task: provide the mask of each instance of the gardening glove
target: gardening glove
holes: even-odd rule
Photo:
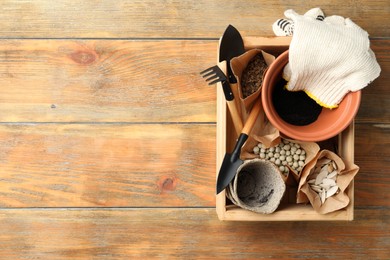
[[[304,91],[319,104],[328,108],[333,108],[337,107],[347,93],[351,91],[357,91],[363,88],[379,76],[381,70],[373,52],[370,48],[370,43],[368,37],[368,33],[362,29],[348,18],[346,19],[340,16],[332,16],[326,17],[323,21],[300,15],[292,10],[287,10],[284,15],[294,22],[294,32],[289,49],[289,62],[284,71],[284,77],[288,77],[289,82],[287,83],[286,88],[291,91]]]
[[[291,36],[293,35],[294,27],[294,22],[290,19],[282,18],[275,21],[272,26],[273,31],[276,36]],[[323,11],[319,8],[312,8],[304,14],[304,16],[322,21],[325,17]]]

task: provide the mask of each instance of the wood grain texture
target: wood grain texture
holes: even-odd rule
[[[367,206],[390,207],[390,196],[389,192],[390,188],[390,134],[390,124],[356,124],[355,151],[355,163],[361,168],[355,179],[355,205],[360,206]]]
[[[198,73],[216,63],[217,42],[197,40],[153,41],[89,40],[83,41],[45,40],[0,40],[0,74],[2,87],[0,89],[0,121],[5,122],[216,122],[216,85],[209,87]],[[363,91],[362,104],[356,122],[390,123],[390,92],[388,86],[390,72],[389,51],[390,40],[373,40],[372,45],[382,69],[381,76]]]
[[[0,125],[0,183],[0,207],[92,207],[96,206],[113,207],[168,207],[215,206],[215,125],[161,125],[157,124],[145,125],[113,125],[41,124],[12,124],[10,125]]]
[[[373,37],[389,37],[390,10],[388,0],[330,1],[326,0],[305,2],[299,1],[275,1],[271,0],[255,1],[247,0],[238,2],[218,0],[210,2],[206,0],[198,1],[185,0],[181,1],[122,0],[114,1],[109,0],[75,1],[53,1],[37,0],[21,1],[3,0],[0,5],[2,11],[0,15],[1,26],[0,37],[41,38],[41,37],[60,38],[90,37],[95,38],[138,38],[142,37],[155,38],[183,38],[206,37],[219,38],[228,23],[233,24],[246,36],[273,36],[271,27],[274,21],[282,17],[285,10],[291,8],[302,14],[314,7],[321,7],[326,15],[340,15],[349,17],[366,30]]]
[[[1,207],[93,207],[97,206],[112,207],[180,207],[193,206],[200,207],[215,206],[215,178],[216,156],[215,125],[177,124],[126,125],[115,124],[1,124],[0,129],[0,203]],[[390,161],[389,125],[356,124],[355,163],[361,167],[355,183],[356,206],[390,206],[390,180],[388,176]]]
[[[390,39],[384,39],[382,40],[371,40],[371,47],[375,53],[378,62],[381,68],[380,76],[365,88],[362,91],[362,95],[361,106],[360,106],[356,121],[358,122],[379,123],[390,123],[390,90],[389,86],[390,78],[390,52],[389,48],[390,44]]]
[[[389,161],[390,97],[389,86],[390,5],[388,0],[253,1],[125,0],[56,1],[34,0],[2,0],[0,4],[0,252],[0,259],[217,259],[299,258],[364,259],[388,259],[390,255],[390,196]],[[273,223],[219,222],[215,210],[216,131],[216,86],[208,86],[199,75],[199,71],[216,64],[218,39],[229,23],[238,28],[243,36],[274,36],[270,26],[290,7],[301,13],[318,6],[328,15],[336,14],[349,17],[370,33],[372,47],[382,68],[381,76],[363,91],[362,102],[356,121],[355,161],[361,168],[355,180],[355,220],[351,222],[283,222]]]
[[[106,122],[202,122],[215,121],[215,109],[216,86],[209,86],[198,73],[216,62],[217,42],[200,41],[80,41],[34,40],[0,40],[0,74],[2,87],[0,89],[0,122],[67,122],[71,121]]]
[[[169,209],[77,210],[36,210],[32,209],[18,210],[0,210],[0,218],[1,240],[0,257],[6,259],[87,259],[152,259],[156,258],[173,259],[250,259],[268,258],[287,259],[295,258],[306,259],[320,258],[341,259],[387,259],[390,253],[390,218],[389,211],[373,209],[356,209],[356,220],[352,222],[299,222],[259,223],[237,222],[231,223],[218,221],[215,215],[215,209]]]

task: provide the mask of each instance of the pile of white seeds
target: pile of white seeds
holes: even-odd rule
[[[327,158],[322,158],[317,162],[315,167],[312,169],[308,179],[308,183],[311,189],[317,193],[320,198],[322,205],[326,199],[332,196],[338,192],[339,188],[337,185],[337,179],[338,173],[337,166],[334,161]]]
[[[260,143],[253,148],[253,152],[257,155],[259,155],[259,158],[268,160],[272,162],[278,166],[280,171],[286,176],[289,172],[289,167],[295,171],[300,172],[305,164],[306,154],[305,150],[301,148],[299,144],[288,141],[289,140],[282,139],[282,142],[278,145],[274,147],[266,148]]]

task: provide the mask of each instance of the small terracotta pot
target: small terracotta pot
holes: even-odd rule
[[[361,91],[351,92],[346,95],[339,105],[338,108],[332,109],[323,108],[317,120],[309,125],[301,126],[293,125],[286,122],[278,115],[272,102],[272,94],[275,86],[281,78],[283,70],[288,61],[288,51],[286,51],[278,56],[268,69],[265,75],[262,88],[262,101],[265,113],[271,124],[277,128],[282,133],[291,139],[314,142],[325,140],[337,135],[345,129],[353,120],[360,106],[361,95]]]

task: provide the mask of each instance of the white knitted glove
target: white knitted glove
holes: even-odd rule
[[[292,36],[293,34],[294,29],[294,25],[293,21],[289,19],[282,18],[275,21],[272,26],[273,31],[276,36]],[[306,17],[310,17],[319,20],[323,21],[325,17],[323,11],[319,8],[312,8],[303,15]]]
[[[294,21],[294,34],[289,49],[289,63],[284,72],[285,76],[289,77],[289,81],[286,87],[291,91],[295,91],[304,90],[307,94],[321,105],[328,108],[333,108],[337,107],[347,93],[351,91],[357,91],[365,87],[372,81],[380,75],[380,67],[376,60],[375,55],[370,48],[370,43],[368,37],[368,33],[362,29],[348,18],[346,19],[340,16],[333,16],[327,17],[322,21],[300,15],[292,10],[287,10],[284,15]]]

